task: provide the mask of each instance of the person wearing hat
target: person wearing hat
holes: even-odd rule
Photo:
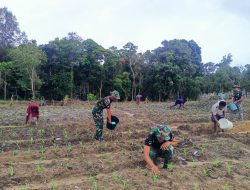
[[[103,110],[106,109],[107,111],[107,118],[109,123],[111,123],[111,117],[112,113],[110,107],[112,102],[116,101],[120,99],[120,96],[118,91],[114,90],[115,91],[111,92],[111,95],[104,98],[97,102],[95,106],[92,111],[93,118],[96,126],[96,131],[95,136],[94,138],[99,141],[102,141],[103,139]]]
[[[243,120],[243,110],[242,103],[244,98],[244,94],[241,90],[239,85],[234,85],[233,90],[233,95],[232,102],[237,106],[237,110],[239,113],[240,119]]]
[[[147,168],[152,170],[153,173],[158,175],[161,173],[160,172],[156,164],[157,157],[165,158],[164,159],[164,163],[163,168],[167,168],[168,163],[170,159],[173,154],[174,146],[177,146],[177,142],[174,137],[174,134],[172,133],[170,128],[166,125],[160,125],[158,126],[153,128],[152,132],[151,132],[145,140],[144,147],[144,158],[147,164]]]

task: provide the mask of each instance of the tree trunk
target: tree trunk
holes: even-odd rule
[[[32,98],[35,99],[36,98],[35,93],[35,76],[34,69],[32,69],[31,76],[31,86],[32,94]]]
[[[101,81],[99,89],[100,101],[102,97],[102,86],[103,88],[102,78]]]
[[[134,97],[135,93],[134,95],[135,91],[135,87],[136,89],[135,84],[135,75],[134,71],[132,67],[132,63],[130,62],[132,62],[130,58],[129,63],[130,69],[132,73],[133,80],[132,85],[132,90],[131,94],[132,98],[131,96],[133,102],[134,98]]]
[[[73,63],[71,66],[71,98],[73,98],[73,93],[74,79],[73,67]]]
[[[4,81],[4,99],[6,102],[7,90],[7,83],[6,78],[6,74],[5,72]]]

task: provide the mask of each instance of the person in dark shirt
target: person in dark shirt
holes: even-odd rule
[[[96,106],[93,108],[92,113],[93,117],[96,127],[95,139],[99,141],[102,141],[103,139],[103,110],[106,109],[107,111],[107,118],[109,123],[111,123],[111,117],[112,113],[110,107],[112,102],[117,100],[120,99],[120,96],[118,91],[113,91],[112,93],[111,91],[111,96],[108,96],[104,98],[97,102]]]
[[[171,106],[170,105],[170,109],[176,106],[177,105],[179,105],[179,110],[181,107],[184,108],[184,104],[186,103],[187,99],[185,98],[179,98],[181,99],[177,99],[175,100],[175,104]]]
[[[233,90],[233,95],[232,102],[237,106],[237,110],[239,113],[240,119],[243,120],[243,109],[242,102],[244,98],[244,94],[241,90],[239,85],[234,85]]]
[[[174,135],[171,131],[169,127],[166,125],[159,125],[161,126],[154,127],[152,131],[149,135],[145,140],[144,147],[144,158],[147,164],[147,168],[151,169],[153,173],[158,174],[156,175],[160,174],[160,172],[156,164],[156,161],[157,157],[165,158],[164,159],[164,163],[163,168],[167,168],[168,163],[170,159],[173,154],[174,146],[177,146],[177,142],[174,137]]]

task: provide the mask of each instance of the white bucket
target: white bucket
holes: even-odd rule
[[[219,120],[220,128],[223,129],[231,129],[233,127],[233,123],[228,120],[224,118],[223,118]]]

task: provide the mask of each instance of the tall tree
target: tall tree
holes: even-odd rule
[[[17,68],[22,72],[27,74],[30,81],[31,90],[32,94],[32,98],[36,98],[36,83],[39,79],[39,77],[37,75],[37,69],[39,65],[45,61],[46,61],[46,56],[43,51],[42,51],[34,44],[29,43],[29,44],[24,45],[20,45],[19,47],[11,49],[9,53],[9,55],[11,59],[14,63]]]
[[[6,8],[0,8],[0,45],[3,46],[7,47],[10,46],[16,46],[21,44],[25,41],[27,41],[27,38],[25,33],[20,31],[19,26],[19,25],[15,16]]]

